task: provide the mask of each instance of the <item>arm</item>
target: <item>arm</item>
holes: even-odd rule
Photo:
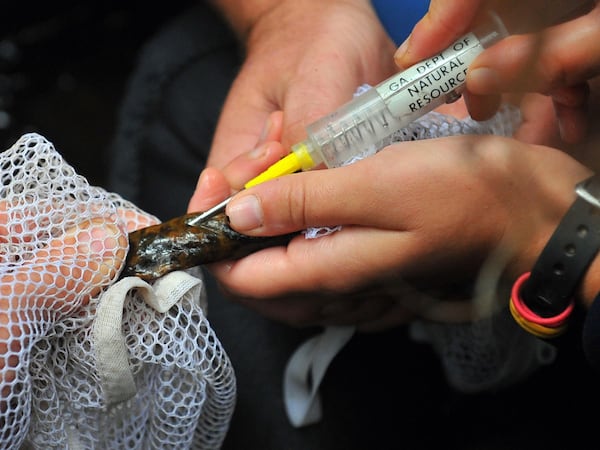
[[[227,20],[234,31],[243,42],[245,40],[256,21],[269,10],[278,4],[280,0],[210,0],[209,3],[213,5]]]
[[[368,0],[334,0],[325,2],[320,0],[281,0],[248,23],[253,23],[245,41],[246,54],[244,62],[223,107],[211,149],[208,165],[222,168],[240,154],[258,146],[269,129],[268,117],[275,111],[283,111],[283,131],[280,137],[285,148],[304,137],[304,127],[317,118],[327,114],[351,98],[356,88],[363,83],[375,84],[394,72],[393,53],[395,48]],[[233,189],[240,189],[239,179],[231,179]]]

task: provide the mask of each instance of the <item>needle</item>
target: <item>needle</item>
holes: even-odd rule
[[[202,221],[214,216],[219,213],[224,211],[226,206],[233,197],[234,196],[230,196],[223,201],[190,220],[186,223],[191,226],[195,226],[199,225]]]

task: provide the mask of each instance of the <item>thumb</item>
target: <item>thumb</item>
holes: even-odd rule
[[[483,10],[485,0],[464,0],[460,2],[450,2],[446,0],[431,0],[428,11],[425,15],[415,26],[411,34],[395,53],[394,58],[398,67],[407,68],[426,58],[444,49],[469,29],[474,22],[479,13]]]
[[[274,235],[287,233],[305,229],[311,226],[339,225],[325,223],[332,219],[324,217],[319,213],[318,200],[334,203],[341,186],[330,185],[331,176],[339,169],[328,169],[287,175],[245,190],[235,196],[227,206],[226,213],[233,228],[242,233],[250,235]],[[320,176],[327,171],[328,177]],[[332,188],[326,188],[326,184]]]
[[[359,189],[358,186],[373,186],[375,174],[383,172],[381,166],[389,161],[381,157],[388,152],[382,151],[377,155],[344,167],[296,173],[265,182],[238,193],[227,205],[226,212],[232,227],[241,233],[260,236],[284,234],[305,229],[309,227],[324,227],[342,225],[362,225],[377,226],[374,212],[383,202],[374,202],[371,189]]]

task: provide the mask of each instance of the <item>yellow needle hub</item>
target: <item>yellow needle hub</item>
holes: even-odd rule
[[[248,188],[269,180],[303,170],[307,170],[314,167],[314,162],[309,152],[306,144],[303,142],[293,147],[293,151],[260,174],[246,183],[243,187]]]

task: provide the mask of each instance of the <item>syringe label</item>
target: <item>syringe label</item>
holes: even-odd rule
[[[390,112],[397,118],[407,118],[407,124],[424,113],[445,102],[448,94],[458,89],[465,83],[467,69],[473,61],[484,49],[477,38],[472,32],[458,40],[442,52],[415,65],[382,83],[376,87],[378,93],[386,104]]]

